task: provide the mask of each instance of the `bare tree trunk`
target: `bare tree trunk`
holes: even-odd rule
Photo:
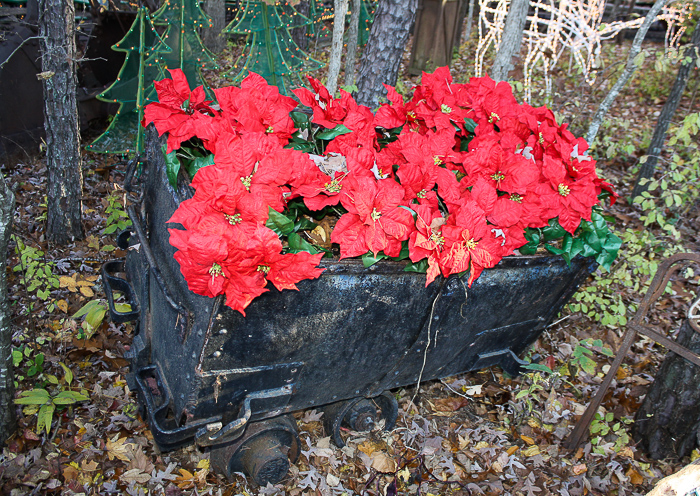
[[[689,454],[700,442],[700,424],[700,368],[675,353],[669,352],[647,393],[643,403],[636,415],[633,432],[635,439],[639,441],[639,445],[652,459],[673,458],[681,458]],[[700,333],[695,332],[686,320],[683,324],[677,339],[678,344],[684,346],[694,353],[700,353]]]
[[[212,19],[212,27],[204,27],[204,45],[210,50],[215,53],[221,52],[225,47],[226,40],[222,32],[226,24],[225,19],[226,9],[224,0],[206,0],[204,6],[205,13]]]
[[[467,41],[471,36],[473,22],[474,16],[474,9],[476,0],[469,0],[468,13],[467,15],[466,26],[462,39],[463,41]]]
[[[6,271],[7,267],[7,251],[9,239],[11,232],[15,200],[12,192],[7,185],[4,176],[0,173],[0,445],[4,444],[16,428],[15,407],[13,403],[14,391],[11,346],[11,339],[12,335],[9,315]]]
[[[357,102],[373,108],[378,107],[380,98],[387,94],[383,84],[396,85],[401,60],[415,15],[419,0],[380,0],[378,5],[368,41],[362,56],[357,84],[358,88]]]
[[[669,0],[656,0],[648,12],[643,23],[638,30],[629,52],[626,66],[622,74],[615,83],[600,105],[589,126],[586,136],[587,143],[592,143],[595,138],[602,123],[606,115],[619,93],[631,78],[636,69],[635,59],[641,50],[641,46],[644,39],[649,28],[668,1]]]
[[[354,84],[355,76],[355,66],[357,57],[356,57],[358,45],[359,27],[360,12],[362,4],[362,0],[352,0],[351,9],[351,14],[349,24],[345,66],[345,86],[349,86]]]
[[[343,43],[343,39],[345,24],[345,18],[347,10],[348,0],[334,0],[334,23],[331,48],[328,67],[328,77],[326,87],[331,95],[335,94],[341,65]]]
[[[676,112],[687,83],[691,70],[695,67],[697,55],[700,48],[700,29],[696,28],[693,33],[690,44],[686,50],[668,98],[659,116],[647,153],[647,160],[641,167],[637,177],[631,198],[637,197],[647,190],[647,184],[642,184],[642,179],[651,179],[654,174],[664,143],[671,120]]]
[[[47,234],[50,241],[65,245],[73,239],[82,239],[84,234],[81,218],[82,178],[79,129],[76,92],[77,81],[76,73],[75,22],[74,4],[72,0],[40,0],[39,5],[40,16],[39,21],[43,49],[41,74],[44,90],[44,114],[47,150],[48,187],[47,192]]]
[[[500,45],[489,75],[496,81],[506,80],[510,71],[513,68],[512,57],[519,53],[522,41],[529,5],[529,0],[512,0],[510,6],[506,19],[503,33]]]

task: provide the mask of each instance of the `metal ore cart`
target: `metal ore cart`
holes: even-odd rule
[[[103,278],[114,321],[138,321],[138,329],[130,352],[131,368],[130,379],[158,447],[165,451],[191,443],[210,448],[212,463],[224,473],[244,472],[259,484],[279,481],[299,454],[299,440],[292,412],[310,408],[322,410],[327,433],[342,447],[345,428],[361,431],[371,429],[382,419],[386,428],[392,428],[399,410],[391,389],[497,365],[516,375],[522,363],[517,356],[533,343],[596,265],[593,260],[580,258],[568,265],[558,256],[510,256],[482,274],[469,289],[459,277],[440,278],[425,288],[425,275],[403,271],[404,263],[384,261],[366,269],[360,260],[323,260],[324,274],[318,279],[299,282],[299,292],[270,290],[246,308],[246,317],[225,306],[222,297],[213,299],[190,292],[174,258],[166,223],[180,202],[193,193],[184,182],[175,189],[168,184],[161,141],[151,127],[148,134],[146,155],[137,181],[133,165],[127,172],[126,186],[136,201],[127,208],[134,226],[120,235],[119,245],[128,252],[126,258],[104,264]],[[113,300],[114,290],[125,294],[132,307],[130,312],[117,312]]]

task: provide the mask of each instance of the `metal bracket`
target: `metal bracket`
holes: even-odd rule
[[[568,449],[574,450],[586,438],[589,426],[616,374],[618,369],[631,347],[638,333],[643,334],[673,351],[696,365],[700,366],[700,355],[694,353],[650,327],[641,323],[653,302],[657,300],[664,292],[669,281],[678,268],[671,268],[674,264],[684,261],[690,261],[700,264],[700,254],[692,253],[684,253],[671,256],[660,264],[652,281],[649,288],[631,321],[629,322],[621,344],[610,368],[593,399],[571,433],[562,444]],[[691,318],[691,313],[698,304],[698,300],[692,304],[688,314],[689,321],[694,330],[699,332],[697,325]]]
[[[229,423],[224,427],[221,422],[211,423],[199,429],[195,436],[196,444],[200,446],[209,446],[233,441],[242,436],[249,421],[252,415],[251,401],[283,396],[292,394],[293,390],[292,385],[286,385],[279,388],[271,389],[249,393],[245,398],[238,418]]]

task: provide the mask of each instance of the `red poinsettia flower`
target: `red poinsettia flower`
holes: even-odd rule
[[[331,235],[331,241],[340,245],[341,258],[358,256],[370,251],[376,255],[382,250],[386,255],[394,257],[400,254],[402,241],[407,239],[414,227],[413,219],[409,211],[401,207],[404,191],[393,179],[388,179],[377,181],[368,177],[357,177],[349,176],[347,181],[348,187],[341,196],[341,202],[348,212],[339,219]]]
[[[446,222],[441,231],[445,239],[445,245],[440,257],[440,266],[444,276],[469,271],[468,285],[470,286],[485,268],[494,267],[502,257],[502,246],[486,222],[484,213],[474,201],[465,201],[463,205],[455,212],[449,215]]]
[[[412,100],[415,104],[415,113],[418,119],[423,121],[428,129],[443,130],[453,130],[456,124],[462,131],[466,130],[464,118],[469,116],[469,109],[462,108],[455,90],[450,72],[448,67],[440,67],[431,74],[423,72],[420,87],[416,88]]]
[[[357,104],[350,94],[342,89],[340,90],[341,98],[337,99],[333,98],[323,84],[319,81],[310,76],[307,77],[314,92],[304,88],[300,88],[292,90],[302,104],[313,109],[313,115],[312,122],[327,128],[334,128],[337,124],[342,124],[348,113],[350,111],[356,108]]]
[[[597,202],[596,187],[593,177],[587,176],[576,180],[569,175],[565,166],[557,160],[545,155],[543,161],[542,173],[547,180],[539,184],[536,189],[536,193],[540,196],[541,203],[550,218],[558,217],[559,223],[564,229],[573,234],[578,227],[582,218],[590,222],[593,207]]]
[[[231,86],[215,90],[215,94],[219,103],[223,116],[232,122],[234,128],[242,132],[259,132],[275,135],[283,145],[287,143],[295,130],[294,124],[289,113],[297,107],[297,103],[294,99],[280,94],[278,87],[269,85],[263,77],[252,72],[241,82],[240,88]]]
[[[161,136],[168,132],[167,153],[180,147],[181,143],[197,136],[206,141],[215,138],[214,119],[215,111],[210,105],[212,101],[205,101],[206,95],[202,85],[191,91],[182,69],[169,70],[172,79],[164,79],[153,83],[158,94],[159,101],[151,103],[145,107],[142,125],[153,123]]]
[[[428,268],[426,276],[426,287],[440,274],[440,257],[445,243],[445,239],[441,231],[442,227],[445,223],[445,219],[437,208],[427,205],[418,205],[413,207],[416,214],[416,229],[411,234],[409,240],[409,256],[412,261],[416,262],[427,258],[428,262]]]
[[[275,137],[262,133],[246,133],[245,136],[226,135],[217,141],[216,166],[223,168],[227,168],[231,170],[230,174],[243,184],[246,190],[261,198],[265,204],[281,212],[285,206],[284,191],[281,187],[289,181],[291,174],[289,163],[293,158],[295,151],[282,148]]]

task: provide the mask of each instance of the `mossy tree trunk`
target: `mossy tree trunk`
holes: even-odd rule
[[[647,393],[643,403],[636,415],[633,433],[641,448],[652,458],[659,459],[668,457],[681,458],[689,454],[700,442],[700,368],[675,353],[669,352]],[[686,320],[681,327],[677,342],[695,353],[700,353],[700,333],[695,332]]]

